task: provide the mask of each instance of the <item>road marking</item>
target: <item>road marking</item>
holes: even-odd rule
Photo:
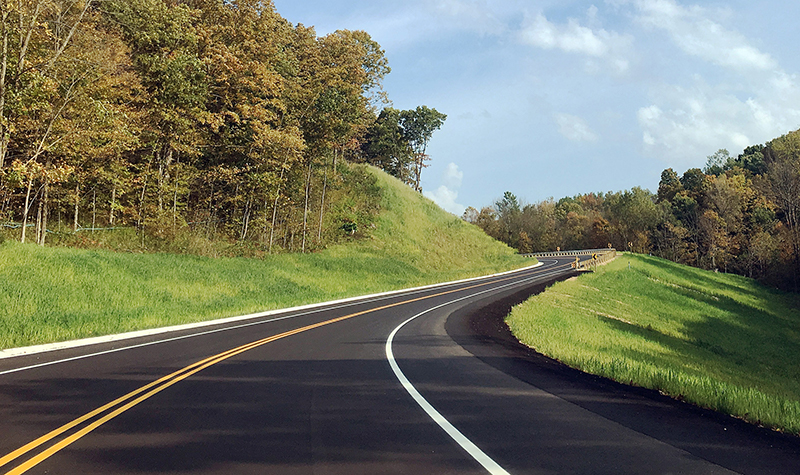
[[[429,286],[415,288],[399,291],[393,291],[385,293],[306,306],[239,317],[235,317],[209,322],[199,322],[196,328],[229,322],[257,318],[261,318],[278,313],[286,313],[324,305],[343,304],[331,307],[318,308],[305,312],[211,330],[112,349],[16,368],[0,371],[0,376],[73,361],[134,349],[222,332],[306,316],[325,311],[341,309],[353,306],[377,302],[396,297],[398,293],[406,292],[406,296],[424,292],[434,287],[445,288],[471,281],[496,277],[512,273],[519,273],[541,267],[545,264],[541,261],[535,265],[524,268],[483,277],[467,279]],[[187,329],[183,324],[180,328],[170,327],[162,333]],[[27,356],[36,353],[32,352],[8,356],[0,356],[0,359],[16,356]],[[115,339],[101,342],[90,342],[86,346],[114,341],[120,341]],[[52,351],[79,347],[79,344],[66,347],[56,348]],[[129,337],[150,336],[151,332],[146,335],[138,335]],[[62,342],[65,343],[78,343],[84,340],[79,340],[74,342]],[[113,338],[120,335],[111,335],[107,338]],[[1,353],[10,350],[0,350]]]
[[[161,334],[171,332],[189,330],[264,317],[283,313],[313,309],[318,309],[313,311],[325,310],[325,306],[340,304],[355,305],[390,298],[403,293],[415,293],[436,288],[441,288],[477,280],[492,278],[533,269],[542,266],[542,261],[535,265],[490,275],[464,279],[443,283],[385,292],[330,301],[240,316],[230,317],[220,319],[145,330],[141,330],[118,334],[87,338],[69,341],[0,350],[0,359],[31,355],[45,352],[76,348],[87,346]]]
[[[444,303],[416,314],[399,325],[390,333],[385,345],[385,353],[390,366],[398,380],[415,401],[428,415],[435,422],[476,461],[482,465],[488,472],[494,475],[509,475],[507,471],[503,468],[465,436],[440,413],[424,398],[403,373],[395,359],[392,347],[395,336],[405,325],[419,317],[440,308],[486,293],[538,279],[544,276],[536,276],[527,279],[479,292]]]
[[[512,276],[491,281],[397,302],[308,325],[246,344],[204,359],[172,373],[129,393],[46,434],[18,449],[0,458],[0,467],[9,463],[87,421],[117,406],[121,406],[52,446],[6,473],[6,475],[20,475],[110,420],[165,389],[211,366],[250,350],[287,337],[363,315],[406,304],[507,281],[517,277]],[[450,302],[451,303],[502,288],[543,277],[540,275],[484,291]]]

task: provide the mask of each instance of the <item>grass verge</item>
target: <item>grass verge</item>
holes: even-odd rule
[[[372,169],[381,190],[382,211],[370,238],[334,246],[316,253],[271,255],[262,259],[224,258],[217,259],[186,255],[117,253],[109,251],[23,245],[8,241],[0,245],[0,348],[8,348],[206,320],[409,287],[503,271],[535,263],[515,254],[513,250],[489,238],[479,229],[442,210],[425,198],[382,172]]]
[[[691,268],[653,257],[626,254],[596,272],[556,284],[545,292],[514,308],[507,321],[513,332],[521,341],[541,353],[584,371],[625,383],[658,390],[673,397],[773,428],[800,435],[800,297],[767,288],[750,279]]]

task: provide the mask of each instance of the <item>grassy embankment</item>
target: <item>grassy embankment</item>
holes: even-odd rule
[[[0,246],[0,349],[212,319],[486,274],[530,265],[535,262],[516,255],[513,250],[489,238],[479,229],[442,210],[430,201],[384,173],[374,170],[382,193],[382,210],[370,239],[338,245],[314,254],[281,254],[258,259],[228,258],[214,259],[183,255],[116,253],[108,251],[41,247],[8,242]]]
[[[766,288],[747,278],[704,271],[652,257],[626,254],[597,272],[557,284],[514,309],[508,321],[513,332],[525,343],[540,352],[584,371],[622,382],[658,390],[677,398],[757,423],[796,434],[800,431],[800,297]]]

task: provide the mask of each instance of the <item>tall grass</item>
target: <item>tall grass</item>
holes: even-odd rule
[[[627,254],[597,272],[558,284],[514,309],[507,322],[520,340],[538,351],[584,371],[626,383],[658,390],[675,397],[756,423],[798,434],[800,430],[800,301],[799,295],[782,293],[762,286],[755,281],[738,276],[714,273],[679,265],[658,258]]]
[[[334,246],[317,253],[271,255],[262,259],[224,258],[217,259],[186,255],[117,253],[109,251],[23,245],[10,241],[0,244],[0,349],[212,319],[419,285],[507,270],[533,263],[518,256],[509,248],[486,237],[480,230],[441,210],[431,202],[382,172],[373,170],[381,187],[383,209],[370,239]]]

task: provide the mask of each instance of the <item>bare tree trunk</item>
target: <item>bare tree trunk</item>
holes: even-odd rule
[[[46,241],[47,224],[49,211],[49,199],[48,192],[49,184],[45,178],[45,182],[43,192],[43,196],[40,203],[40,219],[39,219],[41,228],[38,243],[40,246],[44,246]]]
[[[320,243],[321,239],[325,201],[327,184],[328,176],[328,171],[326,167],[324,174],[324,178],[322,191],[319,217],[319,221],[317,242]],[[333,161],[335,165],[336,150],[334,147],[334,156]]]
[[[262,238],[262,245],[266,245],[267,241],[267,228],[269,220],[268,219],[269,215],[268,214],[268,201],[265,197],[264,201],[263,208],[264,215],[263,216],[264,225],[263,223]]]
[[[312,160],[309,160],[308,170],[306,178],[305,191],[304,209],[303,218],[303,226],[302,239],[301,252],[305,252],[307,233],[308,216],[311,185],[312,164]]]
[[[175,183],[173,199],[172,215],[173,219],[173,232],[175,228],[177,220],[177,207],[178,185],[178,181],[179,173],[176,167],[175,174]]]
[[[109,221],[109,225],[112,227],[114,226],[115,220],[114,210],[116,197],[116,183],[114,183],[112,189],[112,193],[110,205]]]
[[[137,228],[143,233],[144,209],[145,195],[148,181],[146,173],[144,176],[144,182],[142,188],[141,195],[140,193],[139,215],[137,221]]]
[[[273,208],[272,221],[270,231],[269,245],[268,249],[268,253],[271,253],[272,247],[273,245],[274,231],[276,223],[278,200],[279,201],[281,186],[282,185],[286,162],[284,164],[281,168],[281,172],[279,182],[277,187],[276,192]]]
[[[5,122],[6,83],[8,60],[8,46],[9,10],[4,5],[0,21],[2,22],[0,34],[2,44],[0,52],[0,170],[4,167],[9,139],[8,132]]]
[[[93,191],[93,201],[92,206],[93,210],[92,215],[92,235],[95,231],[96,223],[96,187]]]
[[[214,195],[215,190],[214,189],[214,182],[212,177],[210,194],[209,199],[209,204],[207,212],[208,213],[208,217],[206,229],[206,235],[207,239],[210,236],[212,215]]]
[[[78,228],[79,209],[80,197],[80,187],[79,182],[76,182],[75,195],[74,211],[73,228],[73,232],[77,232]]]
[[[28,181],[26,196],[23,211],[23,219],[21,237],[20,243],[25,243],[26,234],[26,230],[28,218],[28,212],[30,204],[30,196],[32,188],[33,182],[33,177],[31,176]]]
[[[41,242],[42,228],[42,224],[43,200],[40,198],[37,208],[36,220],[35,229],[35,242],[40,245]]]
[[[159,213],[163,211],[163,199],[164,177],[165,173],[164,170],[164,166],[161,159],[161,153],[159,150],[156,154],[156,160],[158,164],[157,186],[158,190],[157,196],[158,202],[158,207]]]
[[[419,192],[420,190],[420,185],[422,166],[422,161],[423,159],[422,154],[418,153],[415,156],[415,180],[414,189]]]
[[[253,197],[251,192],[248,197],[243,214],[243,221],[242,230],[240,234],[240,240],[245,241],[248,231],[250,217],[251,213],[252,203]]]

